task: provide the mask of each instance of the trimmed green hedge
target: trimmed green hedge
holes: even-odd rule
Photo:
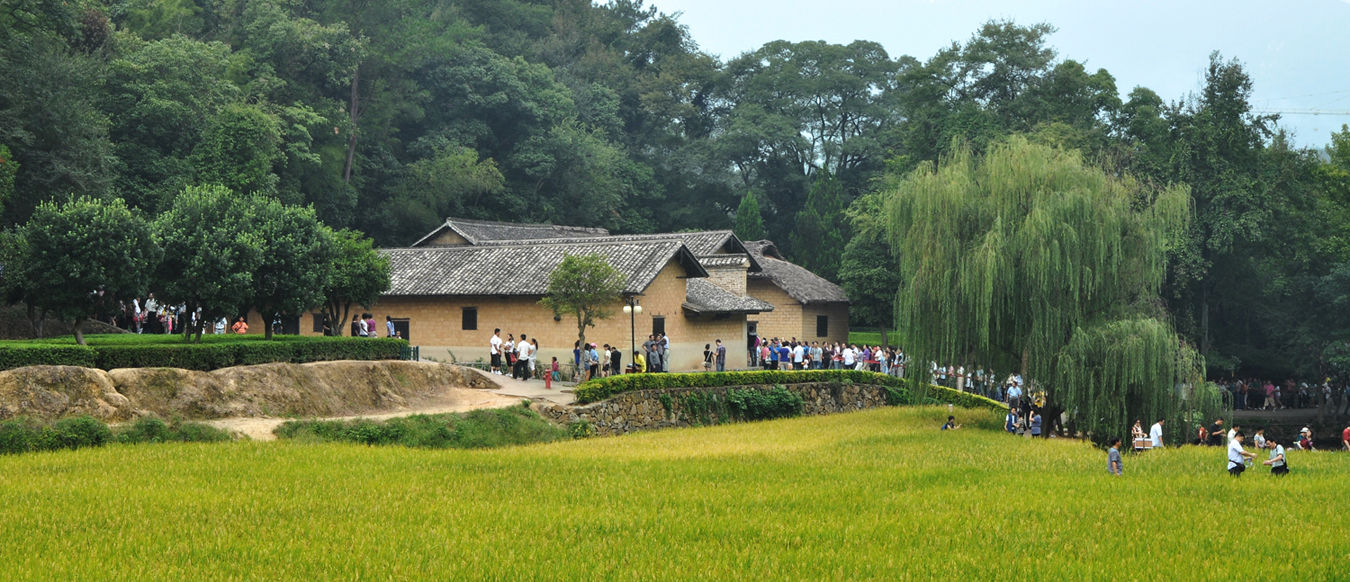
[[[850,382],[855,384],[878,385],[887,389],[887,403],[894,405],[913,403],[911,393],[912,382],[869,371],[843,370],[805,370],[801,371],[764,371],[655,374],[627,374],[591,380],[574,388],[575,399],[583,403],[597,402],[618,394],[637,390],[679,388],[706,388],[731,386],[782,385],[825,382]],[[984,397],[930,384],[920,397],[927,403],[947,403],[968,408],[986,408],[996,410],[1006,410],[1006,405]]]
[[[169,367],[205,371],[234,366],[273,363],[300,363],[337,360],[397,360],[408,343],[404,340],[389,338],[304,337],[270,341],[222,342],[198,344],[176,343],[152,343],[148,344],[120,343],[84,347],[55,344],[47,345],[28,343],[17,345],[0,345],[0,370],[36,365],[69,365],[105,369],[159,367]]]
[[[25,345],[0,347],[0,370],[4,370],[28,366],[45,365],[69,365],[87,367],[97,367],[97,354],[92,348],[79,346],[65,346],[61,345],[47,346],[33,345]]]

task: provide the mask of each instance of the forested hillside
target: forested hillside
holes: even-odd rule
[[[1337,356],[1350,327],[1341,305],[1350,297],[1350,136],[1340,132],[1329,150],[1300,149],[1279,131],[1278,120],[1250,113],[1251,82],[1239,61],[1215,54],[1195,95],[1160,96],[1145,88],[1118,88],[1110,73],[1058,55],[1046,40],[1054,27],[994,21],[935,55],[889,55],[878,43],[771,42],[751,53],[718,57],[700,51],[696,32],[639,1],[537,0],[0,0],[0,192],[5,226],[22,225],[40,202],[78,195],[120,199],[150,216],[164,212],[187,186],[212,184],[312,208],[327,226],[360,230],[384,246],[407,244],[449,216],[601,226],[621,233],[733,227],[774,239],[790,258],[828,278],[843,281],[855,297],[854,325],[889,327],[895,286],[887,235],[876,215],[889,184],[965,142],[976,152],[1009,135],[1084,152],[1090,162],[1149,184],[1185,184],[1193,196],[1195,219],[1186,243],[1172,249],[1163,310],[1208,358],[1211,372],[1320,373]]]

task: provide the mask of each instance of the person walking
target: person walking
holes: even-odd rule
[[[528,364],[529,377],[531,378],[535,377],[536,373],[537,359],[539,348],[537,337],[530,341],[530,350]]]
[[[1113,475],[1118,476],[1123,476],[1123,464],[1121,454],[1119,448],[1121,443],[1121,439],[1117,437],[1110,440],[1110,447],[1108,453],[1108,472]]]
[[[1149,434],[1153,449],[1159,449],[1163,448],[1163,426],[1166,419],[1159,419],[1151,428]]]
[[[716,354],[715,358],[716,362],[716,370],[719,372],[725,372],[727,350],[720,339],[716,339],[716,349],[715,347]]]
[[[391,316],[386,315],[386,323],[387,337],[395,337],[395,326]]]
[[[1274,439],[1267,439],[1266,446],[1270,450],[1268,460],[1262,462],[1263,464],[1271,467],[1271,474],[1277,476],[1282,476],[1289,473],[1284,448],[1277,443]]]
[[[1231,476],[1235,477],[1239,477],[1245,469],[1247,459],[1255,458],[1255,454],[1245,451],[1242,446],[1244,435],[1240,432],[1238,432],[1228,447],[1228,471]]]

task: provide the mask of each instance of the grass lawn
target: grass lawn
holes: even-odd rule
[[[865,345],[872,346],[881,345],[882,341],[880,332],[862,332],[850,331],[848,340],[850,344],[856,344],[860,346]],[[892,344],[895,340],[894,334],[890,334],[887,338]]]
[[[970,425],[996,426],[992,412],[959,411],[967,430],[938,432],[946,408],[885,410],[478,451],[281,442],[266,443],[115,445],[106,448],[0,457],[0,578],[144,580],[480,579],[511,580],[765,579],[988,580],[1339,580],[1350,557],[1344,538],[1350,522],[1344,499],[1350,454],[1292,452],[1293,475],[1277,480],[1258,469],[1235,481],[1224,472],[1224,449],[1189,447],[1126,457],[1126,478],[1108,477],[1103,453],[1077,441],[1024,439]]]

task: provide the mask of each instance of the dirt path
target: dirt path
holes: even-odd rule
[[[407,407],[389,411],[374,411],[370,413],[350,416],[319,418],[315,420],[348,420],[360,418],[378,420],[420,414],[433,414],[465,411],[488,408],[502,408],[518,404],[522,398],[493,393],[492,391],[466,388],[450,388],[440,395],[423,399],[409,400]],[[276,439],[273,430],[289,418],[256,417],[235,417],[201,422],[215,427],[243,434],[254,440],[268,441]]]

